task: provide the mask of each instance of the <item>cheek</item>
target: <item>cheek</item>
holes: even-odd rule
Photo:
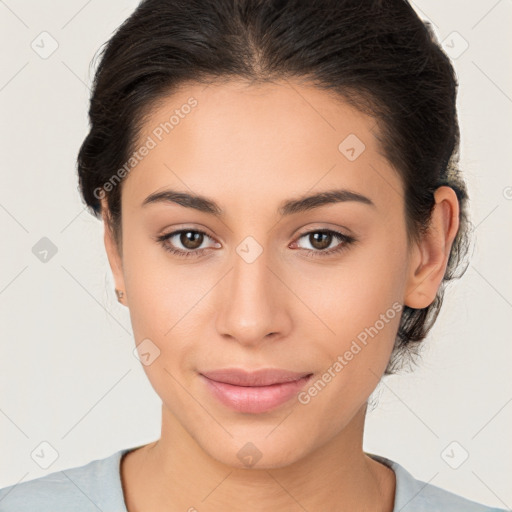
[[[345,254],[338,262],[327,266],[305,267],[295,272],[296,277],[290,276],[298,293],[324,323],[330,327],[332,335],[335,339],[345,340],[357,335],[363,329],[372,325],[391,308],[390,317],[395,318],[393,303],[402,300],[405,287],[405,251],[398,250],[395,242],[383,235],[369,243]]]
[[[366,288],[356,281],[345,281],[347,285],[356,284],[357,293],[331,294],[332,302],[324,312],[325,321],[335,333],[324,338],[318,338],[317,357],[321,360],[323,369],[309,387],[297,398],[314,417],[324,417],[333,433],[345,427],[373,392],[386,368],[393,348],[402,308],[400,301],[391,301],[391,292],[388,300],[381,294],[386,290],[386,286],[380,287],[381,295],[376,288]]]
[[[157,393],[167,404],[176,403],[182,391],[178,382],[183,382],[184,375],[192,375],[197,369],[194,365],[198,360],[198,353],[205,357],[205,346],[200,344],[207,338],[203,333],[213,314],[210,304],[212,291],[219,278],[219,271],[209,267],[207,262],[199,266],[202,270],[194,271],[194,265],[181,262],[166,252],[159,244],[140,235],[136,237],[133,231],[124,239],[124,275],[126,291],[129,298],[129,310],[136,346],[142,343],[140,353],[149,353],[150,364],[144,364],[143,368],[151,384]]]
[[[176,333],[187,329],[187,323],[194,314],[194,308],[202,300],[214,283],[214,278],[203,272],[193,272],[190,264],[182,263],[176,258],[167,253],[159,243],[150,239],[148,235],[137,234],[135,230],[125,238],[124,252],[124,275],[133,329],[137,341],[145,337],[158,339],[163,343],[172,338],[176,337]]]
[[[198,306],[208,290],[208,283],[200,282],[199,277],[190,271],[190,267],[172,263],[171,258],[156,242],[138,239],[134,236],[126,238],[124,264],[125,285],[129,302],[129,312],[136,345],[140,346],[139,353],[144,371],[153,389],[169,407],[177,407],[186,396],[181,397],[182,372],[190,369],[188,365],[194,360],[189,353],[194,349],[190,339],[197,336],[197,316]]]
[[[303,272],[300,280],[296,280],[298,293],[329,329],[322,328],[327,336],[318,339],[318,355],[323,358],[325,369],[331,373],[324,378],[334,384],[330,388],[349,390],[351,396],[363,397],[371,392],[379,380],[387,365],[395,340],[400,320],[405,279],[404,251],[399,250],[400,242],[383,236],[369,246],[362,248],[341,260],[339,265],[317,270],[315,274]],[[347,394],[332,394],[332,400],[347,400]]]

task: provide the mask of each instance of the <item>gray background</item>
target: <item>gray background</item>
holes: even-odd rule
[[[74,158],[86,133],[89,87],[95,66],[90,64],[96,51],[138,3],[134,1],[67,1],[0,0],[0,36],[2,40],[2,64],[0,68],[1,148],[0,173],[0,323],[1,329],[0,390],[0,487],[108,456],[119,449],[150,442],[160,436],[160,403],[133,352],[134,345],[128,310],[117,302],[103,243],[103,226],[83,208],[78,192]],[[461,163],[468,181],[474,232],[473,256],[465,277],[447,287],[444,306],[423,352],[422,365],[412,373],[385,379],[378,388],[379,407],[368,415],[364,449],[397,460],[416,477],[483,503],[504,508],[512,508],[512,446],[509,438],[512,424],[511,342],[509,328],[512,309],[511,236],[512,205],[511,144],[512,81],[510,64],[512,1],[419,1],[414,3],[420,16],[431,20],[453,59],[459,81],[459,116],[461,127]],[[38,250],[55,246],[45,255]]]

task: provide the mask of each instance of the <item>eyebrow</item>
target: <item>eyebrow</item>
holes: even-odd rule
[[[377,208],[371,199],[354,191],[343,189],[334,189],[321,192],[311,195],[283,201],[278,208],[278,213],[282,216],[286,216],[302,212],[310,211],[325,205],[346,202],[357,202]],[[217,203],[213,200],[201,195],[168,189],[150,194],[142,203],[142,207],[152,204],[159,203],[173,203],[219,217],[223,216],[224,212]]]

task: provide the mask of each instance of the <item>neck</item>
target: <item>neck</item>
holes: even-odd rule
[[[244,510],[249,512],[302,510],[345,511],[357,512],[366,510],[392,512],[394,500],[395,476],[391,469],[372,459],[363,452],[362,443],[366,405],[343,430],[328,442],[299,460],[283,467],[273,467],[264,469],[231,467],[216,460],[203,450],[166,408],[162,408],[162,434],[159,440],[127,454],[122,463],[122,477],[124,481],[125,499],[129,512],[147,509],[154,511],[199,511],[203,512]]]

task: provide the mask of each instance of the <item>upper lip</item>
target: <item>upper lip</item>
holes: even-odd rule
[[[312,372],[295,372],[282,369],[266,368],[253,371],[248,371],[237,368],[228,368],[202,372],[200,374],[210,379],[219,382],[241,386],[263,386],[294,381],[306,376],[311,375]]]

